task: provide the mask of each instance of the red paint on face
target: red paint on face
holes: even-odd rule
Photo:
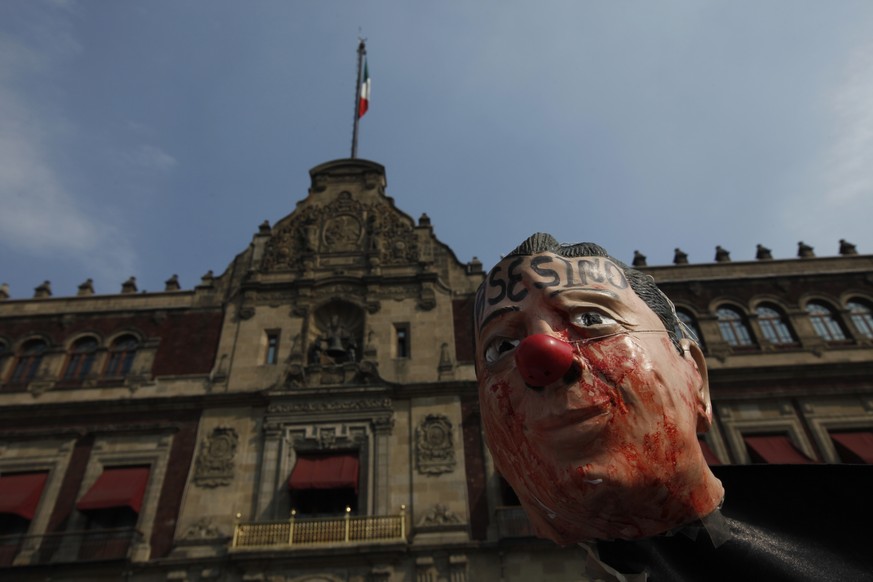
[[[551,288],[538,288],[536,274],[521,269],[522,281],[513,288],[517,297],[522,286],[527,292],[522,300],[509,303],[507,299],[487,308],[482,316],[511,304],[476,335],[483,424],[496,467],[512,485],[539,534],[565,544],[589,539],[634,538],[663,532],[711,511],[721,499],[721,487],[708,470],[696,444],[695,428],[701,407],[695,387],[702,381],[691,361],[681,356],[665,334],[634,334],[634,330],[664,329],[659,319],[630,289],[618,290],[603,283],[557,293]],[[527,388],[511,354],[498,360],[486,363],[484,353],[495,336],[518,340],[541,333],[569,342],[590,337],[590,331],[568,321],[576,313],[596,312],[609,327],[611,337],[585,345],[575,344],[572,357],[580,370],[579,379],[567,385],[561,379],[535,391]],[[630,330],[628,334],[613,335],[622,329]]]

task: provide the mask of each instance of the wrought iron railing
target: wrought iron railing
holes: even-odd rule
[[[349,507],[343,517],[333,518],[298,518],[294,510],[288,520],[263,522],[241,522],[238,514],[232,542],[232,548],[249,548],[269,546],[305,546],[342,543],[357,544],[391,541],[405,541],[407,533],[405,504],[398,515],[384,516],[352,516]]]

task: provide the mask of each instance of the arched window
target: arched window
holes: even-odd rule
[[[676,314],[681,323],[685,326],[686,330],[690,331],[694,337],[690,339],[695,340],[702,349],[706,348],[696,320],[693,315],[682,309],[677,309]]]
[[[98,346],[97,340],[91,337],[85,337],[76,341],[71,348],[69,358],[63,378],[66,381],[81,381],[90,373],[95,359]]]
[[[125,335],[116,339],[111,346],[109,358],[105,373],[106,377],[121,377],[125,376],[129,373],[139,345],[138,339],[131,335]]]
[[[819,302],[809,302],[806,307],[811,322],[817,334],[823,339],[828,342],[838,342],[847,340],[846,335],[838,321],[835,314],[831,308],[824,304]]]
[[[732,347],[750,347],[754,345],[747,325],[744,316],[738,311],[732,307],[722,306],[716,310],[720,331],[725,341]]]
[[[10,380],[10,384],[25,385],[31,381],[35,376],[41,364],[44,353],[47,349],[47,345],[44,341],[37,339],[29,341],[22,345]]]
[[[777,345],[788,345],[795,344],[796,341],[786,320],[782,313],[774,307],[766,305],[761,305],[755,310],[758,317],[758,322],[764,337],[770,344]]]
[[[856,299],[848,301],[847,306],[849,310],[851,319],[855,327],[861,335],[869,339],[873,339],[873,316],[871,308],[866,302]]]

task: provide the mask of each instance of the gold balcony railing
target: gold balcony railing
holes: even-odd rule
[[[238,514],[232,542],[232,548],[250,548],[270,546],[308,546],[322,544],[348,543],[353,544],[406,540],[406,509],[404,504],[398,516],[351,516],[351,510],[347,506],[345,516],[337,518],[298,519],[294,510],[288,520],[264,522],[241,522]]]

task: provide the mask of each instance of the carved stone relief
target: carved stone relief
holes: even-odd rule
[[[295,270],[305,266],[317,254],[360,253],[361,257],[368,256],[370,265],[387,265],[417,262],[419,257],[419,246],[414,228],[408,219],[385,203],[379,202],[368,204],[355,200],[349,192],[342,192],[334,202],[322,207],[309,206],[296,212],[288,222],[278,227],[266,246],[261,265],[265,271]]]
[[[419,473],[435,475],[454,471],[456,463],[452,432],[452,424],[445,415],[431,414],[425,417],[416,429],[416,462]]]
[[[215,487],[229,485],[234,476],[234,459],[238,443],[238,436],[234,428],[222,427],[214,428],[211,436],[204,439],[195,463],[195,473],[193,478],[194,484],[203,487]]]
[[[214,523],[212,519],[208,517],[203,517],[192,524],[185,532],[182,539],[191,540],[198,540],[228,537],[225,533],[220,530]]]
[[[308,413],[313,412],[330,412],[391,409],[392,403],[390,398],[384,398],[380,399],[342,400],[314,400],[274,404],[270,405],[268,409],[268,413],[273,414],[279,413],[300,412]]]
[[[437,503],[427,512],[422,517],[418,524],[419,527],[436,527],[450,525],[454,525],[463,523],[461,518],[453,512],[444,504]]]

